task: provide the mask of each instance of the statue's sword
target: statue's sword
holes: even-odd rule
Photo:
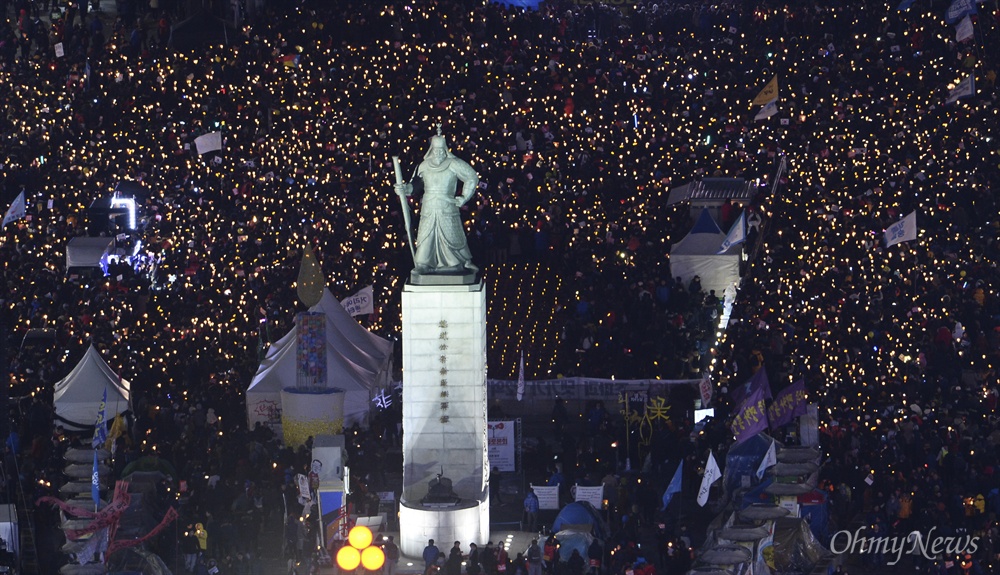
[[[401,204],[402,210],[409,248],[411,252],[411,256],[415,258],[414,244],[412,235],[411,216],[409,205],[405,194],[398,194]],[[403,176],[398,156],[393,156],[392,159],[394,168],[396,184],[404,184]]]

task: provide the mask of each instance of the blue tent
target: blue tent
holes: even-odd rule
[[[743,494],[739,509],[744,509],[754,504],[767,503],[774,503],[774,496],[765,492],[766,488],[771,485],[774,481],[772,477],[765,476],[764,480],[751,488]]]
[[[594,538],[591,534],[571,531],[561,531],[556,534],[559,545],[558,553],[560,562],[564,562],[568,561],[572,554],[573,550],[579,551],[580,555],[586,559],[588,556],[588,549]]]
[[[742,488],[743,478],[749,476],[750,485],[758,483],[756,473],[770,446],[772,438],[763,432],[730,449],[726,457],[726,465],[723,476],[723,480],[726,493],[732,495]]]
[[[578,501],[567,505],[559,512],[552,525],[552,531],[557,532],[562,531],[564,526],[571,525],[589,524],[592,525],[591,535],[599,539],[604,540],[608,538],[610,533],[606,523],[599,513],[590,503],[583,501]]]
[[[496,2],[505,6],[529,10],[537,10],[542,0],[496,0]]]
[[[827,495],[822,491],[816,488],[812,491],[797,498],[800,505],[800,514],[802,518],[806,519],[812,532],[817,539],[822,542],[828,541],[829,537],[829,509]]]

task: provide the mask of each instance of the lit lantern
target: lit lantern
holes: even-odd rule
[[[343,571],[351,571],[357,568],[361,562],[361,554],[355,547],[348,545],[343,547],[337,552],[336,559],[337,564]]]
[[[350,531],[348,535],[348,541],[351,546],[360,551],[370,546],[373,540],[373,536],[371,530],[365,526],[354,526]]]
[[[375,571],[381,569],[385,560],[385,556],[383,551],[380,547],[374,546],[368,546],[361,553],[361,563],[366,570]]]

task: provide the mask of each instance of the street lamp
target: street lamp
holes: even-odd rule
[[[364,526],[354,526],[348,534],[348,543],[337,552],[336,563],[343,571],[352,571],[360,565],[370,571],[376,571],[383,566],[385,559],[384,553],[380,547],[371,545],[373,538],[371,530]]]

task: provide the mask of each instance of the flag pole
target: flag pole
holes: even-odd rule
[[[415,261],[415,253],[412,232],[411,216],[408,202],[404,195],[399,194],[409,248]],[[405,183],[403,177],[402,171],[398,156],[392,156],[396,185]]]

